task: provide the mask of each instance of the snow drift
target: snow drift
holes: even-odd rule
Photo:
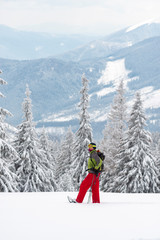
[[[160,194],[128,194],[106,193],[101,193],[101,204],[86,204],[87,200],[87,194],[83,204],[70,204],[67,200],[67,195],[74,197],[78,194],[74,193],[59,192],[54,193],[0,193],[0,222],[1,232],[0,236],[2,240],[62,240],[66,239],[73,240],[86,240],[90,239],[95,240],[99,239],[118,240],[160,240],[160,230],[159,226],[160,218]]]

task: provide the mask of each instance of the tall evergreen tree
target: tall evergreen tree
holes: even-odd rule
[[[57,176],[56,172],[57,164],[57,159],[59,155],[60,144],[59,143],[57,140],[53,140],[49,139],[49,141],[47,141],[49,151],[51,158],[51,163],[53,171],[53,173],[55,181],[56,183],[56,174]],[[48,140],[48,135],[47,138]]]
[[[119,147],[120,147],[122,143],[125,136],[126,125],[127,121],[127,110],[125,96],[125,92],[123,80],[121,80],[119,85],[117,89],[117,92],[114,98],[113,103],[111,107],[110,113],[108,114],[108,118],[107,123],[103,132],[104,136],[100,146],[101,150],[105,153],[105,164],[104,164],[106,167],[105,171],[102,176],[101,185],[101,190],[106,191],[106,184],[109,183],[109,178],[111,178],[116,163],[115,160],[115,156],[117,155]]]
[[[56,157],[55,172],[55,180],[57,184],[58,188],[59,191],[60,179],[61,177],[64,173],[64,167],[63,156],[62,158],[63,154],[62,150],[64,146],[64,139],[61,139],[59,146],[57,150],[58,150],[58,153]]]
[[[158,169],[159,173],[159,181],[160,179],[160,139],[159,139],[157,144],[156,145],[155,149],[154,150],[155,154],[153,155],[155,156]]]
[[[40,145],[38,137],[36,133],[35,126],[32,115],[32,107],[30,95],[31,93],[28,86],[26,88],[26,97],[22,105],[24,113],[24,121],[18,127],[17,139],[15,140],[15,144],[18,154],[19,152],[20,159],[17,163],[17,173],[19,177],[20,181],[19,186],[21,191],[28,192],[36,192],[40,191],[44,192],[49,191],[54,191],[54,187],[52,181],[51,182],[52,173],[45,161],[47,161],[46,157],[43,150]]]
[[[58,158],[57,159],[57,163],[58,169],[57,167],[58,178],[59,190],[64,191],[69,191],[73,190],[72,171],[71,164],[72,166],[73,156],[72,158],[73,151],[74,135],[71,129],[71,127],[70,126],[66,134],[65,138],[62,142],[60,150],[60,154]]]
[[[83,73],[82,80],[82,88],[80,92],[81,94],[81,100],[79,105],[80,109],[80,126],[77,132],[76,132],[74,148],[75,152],[73,158],[74,156],[74,165],[73,163],[74,169],[73,180],[75,188],[75,190],[79,190],[78,189],[82,180],[85,178],[86,174],[88,155],[88,145],[92,140],[92,132],[88,110],[89,104],[88,85],[88,81]]]
[[[74,191],[74,187],[72,177],[72,172],[70,169],[69,171],[64,173],[59,179],[59,183],[58,190],[61,191],[73,192]]]
[[[45,154],[47,161],[46,160],[46,165],[48,165],[51,170],[52,168],[54,172],[55,164],[55,154],[54,156],[52,152],[53,150],[53,146],[52,142],[49,138],[47,132],[46,134],[46,130],[43,126],[43,128],[42,132],[40,136],[40,141],[41,147],[43,150]]]
[[[156,165],[156,161],[151,151],[151,136],[149,132],[145,130],[146,122],[146,118],[143,110],[141,98],[140,93],[137,93],[135,102],[132,109],[129,121],[129,126],[126,140],[123,145],[122,151],[117,155],[118,160],[117,163],[117,167],[116,169],[114,183],[112,187],[112,191],[120,192],[133,193],[154,193],[160,191],[159,186],[158,174],[158,170]]]
[[[52,184],[54,188],[55,191],[57,188],[56,184],[55,183],[55,169],[56,161],[55,154],[52,154],[52,143],[50,139],[49,141],[49,138],[44,127],[43,126],[43,130],[40,137],[40,144],[42,151],[43,149],[44,155],[45,155],[44,160],[43,162],[46,167],[51,170],[50,173],[50,179]]]
[[[3,108],[0,108],[0,153],[0,192],[11,192],[18,191],[17,186],[17,177],[15,173],[14,172],[14,164],[17,159],[18,159],[18,155],[14,148],[7,142],[6,137],[6,129],[5,120],[7,116],[12,116],[12,114],[7,110]],[[8,83],[1,78],[0,79],[0,84],[3,85]],[[5,96],[1,93],[0,92],[0,97],[4,97]],[[2,73],[1,69],[0,72],[1,73]]]
[[[7,116],[12,116],[12,115],[9,111],[5,109],[0,107],[0,138],[4,140],[6,139],[6,133],[5,120]],[[0,84],[2,85],[6,85],[7,83],[6,81],[1,78],[0,79]],[[3,97],[1,98],[5,97],[0,91],[0,97]],[[1,69],[0,71],[0,75],[2,73]]]
[[[73,132],[72,131],[71,127],[69,127],[67,132],[66,135],[64,143],[63,154],[65,161],[65,171],[67,171],[68,172],[71,168],[72,161],[73,159],[72,154],[73,156],[74,147],[73,145],[75,137]]]

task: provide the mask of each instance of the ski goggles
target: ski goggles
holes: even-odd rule
[[[90,144],[89,143],[88,148],[96,148],[96,145],[92,144]]]

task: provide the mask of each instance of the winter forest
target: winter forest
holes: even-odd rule
[[[115,94],[113,100],[102,135],[102,139],[99,143],[94,139],[90,121],[89,110],[89,82],[83,74],[82,79],[82,86],[80,90],[81,98],[79,104],[79,128],[74,134],[69,126],[67,133],[60,141],[56,140],[50,139],[45,128],[40,135],[36,130],[36,125],[33,120],[32,107],[31,92],[27,84],[22,105],[23,117],[22,122],[18,125],[14,134],[10,132],[6,117],[13,115],[7,110],[0,107],[0,145],[1,149],[0,164],[0,192],[33,192],[74,191],[78,190],[81,182],[87,174],[87,163],[89,155],[87,147],[90,142],[97,142],[97,148],[105,154],[104,169],[100,178],[100,190],[106,192],[129,193],[160,193],[160,134],[147,131],[146,119],[140,92],[136,92],[134,98],[132,106],[128,107],[123,79],[119,80],[119,85]],[[0,77],[0,84],[4,85],[8,83]],[[5,97],[1,92],[0,96]]]

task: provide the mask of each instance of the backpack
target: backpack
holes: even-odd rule
[[[101,171],[103,171],[104,167],[104,161],[105,157],[104,153],[100,152],[100,150],[97,150],[97,154],[101,159],[102,160]]]

